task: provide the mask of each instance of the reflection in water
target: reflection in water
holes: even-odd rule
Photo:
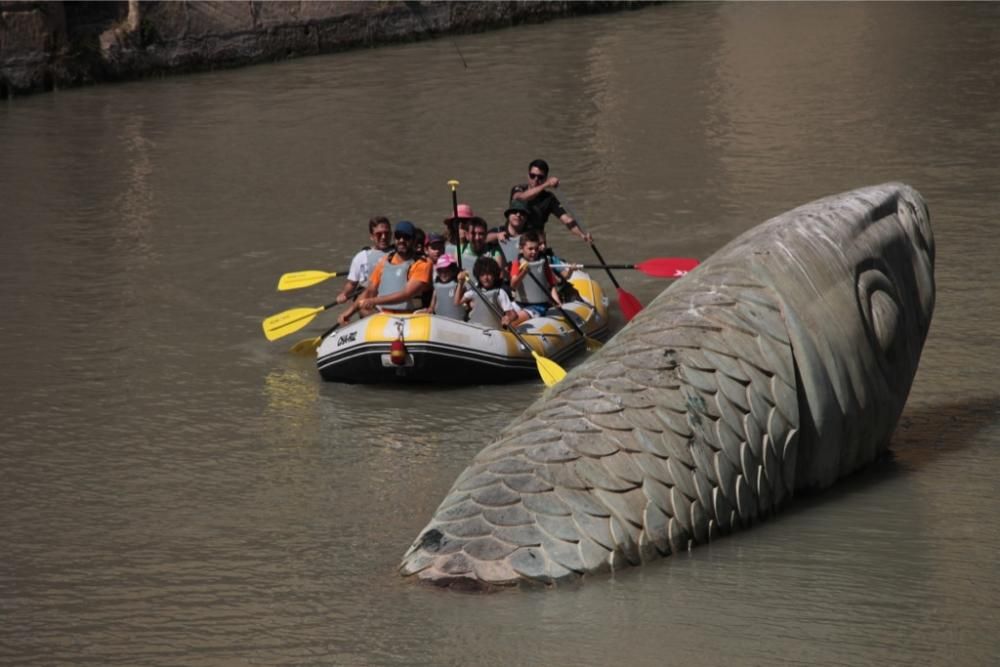
[[[126,152],[128,165],[123,171],[127,174],[127,185],[114,209],[131,246],[122,252],[132,263],[130,270],[142,270],[147,262],[152,249],[150,234],[153,217],[152,209],[154,193],[149,182],[154,166],[150,154],[154,147],[153,142],[143,134],[144,117],[137,114],[118,121],[122,124],[122,137]]]
[[[306,421],[305,413],[315,406],[318,393],[315,379],[311,374],[288,368],[280,370],[271,370],[264,378],[265,382],[264,386],[268,405],[268,416],[277,418],[283,421],[289,421],[294,425],[302,425]]]
[[[456,38],[469,68],[442,42],[426,42],[240,70],[69,91],[11,101],[0,109],[0,308],[0,360],[9,381],[0,386],[0,660],[21,664],[581,664],[681,662],[688,664],[993,664],[1000,648],[993,625],[1000,584],[995,474],[1000,428],[994,355],[1000,342],[996,279],[1000,122],[995,75],[1000,63],[994,4],[675,4]],[[913,183],[930,202],[938,251],[936,317],[889,461],[750,530],[682,556],[554,594],[539,591],[470,597],[416,587],[395,575],[401,555],[474,454],[543,392],[539,383],[463,388],[387,388],[321,383],[313,360],[287,354],[288,339],[269,345],[260,335],[261,318],[289,307],[327,303],[340,288],[336,280],[298,293],[275,293],[275,279],[287,270],[342,268],[365,240],[365,220],[378,213],[437,230],[451,206],[448,178],[461,179],[461,198],[498,225],[510,189],[534,157],[546,158],[563,181],[558,193],[593,231],[608,261],[634,262],[657,256],[705,256],[753,224],[818,196],[895,178]],[[617,277],[647,303],[666,283],[638,274]],[[559,229],[551,238],[561,255],[590,260],[587,249]],[[330,327],[332,312],[300,335],[307,338]]]

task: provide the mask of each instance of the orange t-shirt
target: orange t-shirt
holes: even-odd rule
[[[424,257],[415,259],[413,263],[409,268],[407,274],[407,281],[418,280],[425,283],[430,286],[432,282],[432,267],[430,261]],[[389,256],[380,258],[372,272],[369,283],[377,289],[380,284],[384,265]],[[397,265],[406,261],[397,254],[392,254],[391,259],[393,265]]]

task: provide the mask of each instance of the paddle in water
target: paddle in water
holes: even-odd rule
[[[291,347],[290,351],[297,354],[309,354],[314,353],[325,338],[334,332],[339,328],[340,323],[338,322],[326,331],[316,337],[300,340]]]
[[[324,339],[339,328],[340,324],[339,321],[329,329],[318,336],[299,341],[290,348],[291,352],[299,354],[308,354],[316,351]],[[348,297],[348,300],[353,300],[365,290],[361,285],[355,287]]]
[[[620,285],[612,273],[610,267],[600,253],[592,238],[589,243],[597,258],[600,264],[605,270],[617,291],[619,305],[626,323],[630,320],[643,309],[641,302],[632,294],[620,286]],[[585,232],[581,220],[574,212],[570,211],[580,230]],[[570,207],[564,203],[563,204],[566,209]]]

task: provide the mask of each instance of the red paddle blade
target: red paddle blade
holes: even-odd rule
[[[626,322],[628,322],[644,308],[635,296],[619,286],[617,290],[619,306]]]
[[[698,260],[691,258],[654,258],[639,263],[635,265],[636,269],[648,275],[656,277],[677,278],[681,277],[694,268],[699,264]]]

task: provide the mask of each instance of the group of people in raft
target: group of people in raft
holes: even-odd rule
[[[516,326],[576,296],[567,279],[573,268],[558,259],[547,245],[544,225],[553,214],[573,233],[589,244],[593,239],[562,206],[551,190],[559,186],[559,178],[549,176],[548,164],[539,158],[529,163],[528,182],[511,188],[509,207],[504,211],[505,225],[492,228],[465,203],[457,205],[457,215],[444,219],[445,233],[426,233],[409,221],[399,221],[393,229],[389,220],[381,215],[369,220],[370,247],[365,247],[353,258],[346,283],[336,299],[338,304],[354,300],[337,318],[342,326],[356,314],[365,317],[379,311],[398,313],[426,312],[491,327]],[[468,285],[470,268],[475,287]]]

